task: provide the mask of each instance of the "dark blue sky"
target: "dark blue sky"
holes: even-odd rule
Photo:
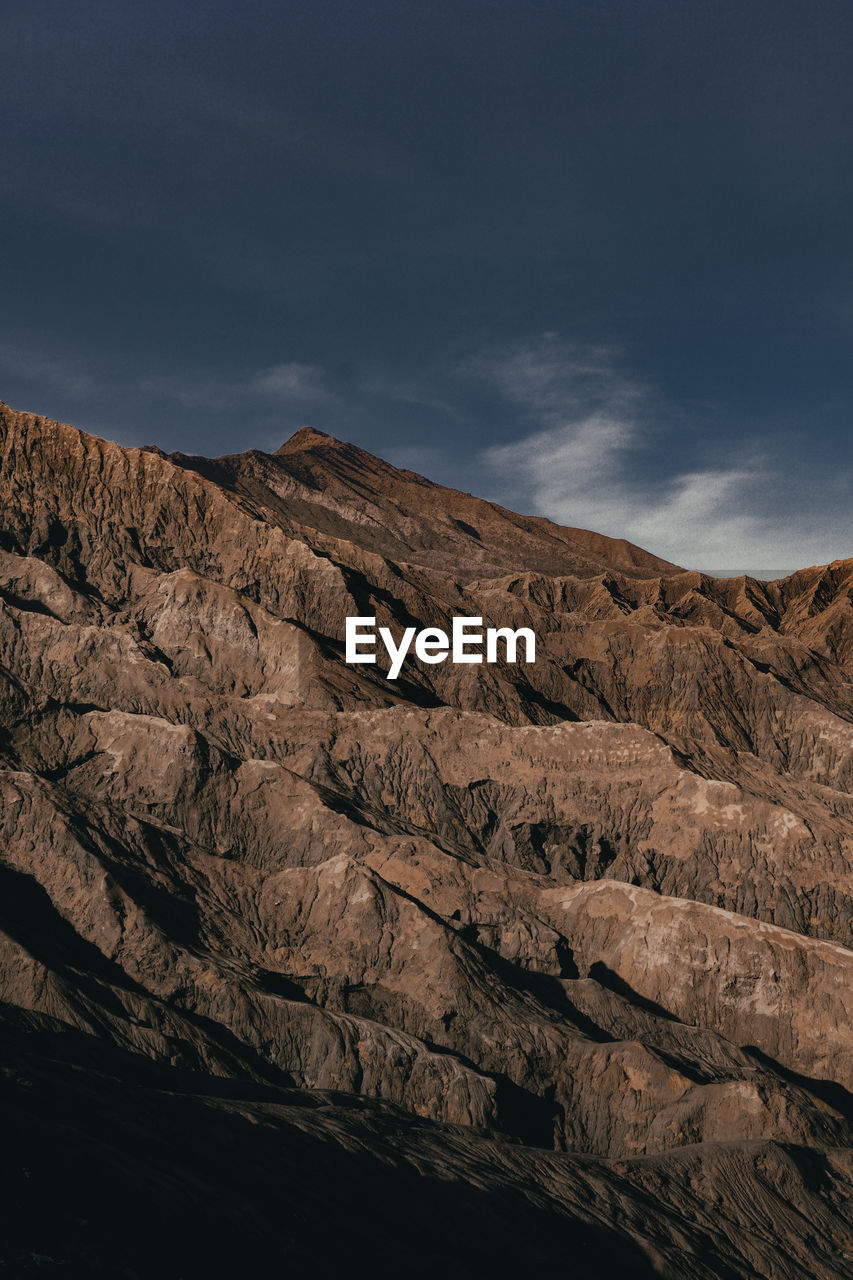
[[[688,565],[793,567],[853,553],[850,426],[853,395],[853,5],[847,0],[563,0],[394,0],[314,0],[310,3],[5,0],[0,12],[2,128],[0,398],[123,441],[208,453],[273,447],[307,422],[443,480],[562,521],[624,536]]]

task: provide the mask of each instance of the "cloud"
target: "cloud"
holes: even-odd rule
[[[584,345],[563,340],[555,332],[545,332],[535,340],[515,346],[492,349],[472,357],[460,366],[460,372],[490,384],[531,419],[544,425],[561,426],[568,416],[579,417],[607,409],[612,415],[625,416],[651,397],[649,388],[620,369],[618,348],[605,345]]]
[[[333,398],[331,393],[324,385],[325,374],[319,367],[294,362],[275,365],[255,375],[247,381],[246,388],[249,393],[277,400],[323,401]]]
[[[748,560],[748,567],[763,567],[767,555],[778,556],[778,542],[772,539],[772,520],[753,513],[753,496],[762,483],[762,471],[748,467],[712,468],[671,475],[659,481],[631,477],[631,458],[643,445],[633,424],[601,413],[526,437],[514,443],[485,450],[484,461],[493,474],[510,482],[535,510],[562,524],[593,529],[634,542],[676,562],[711,568],[735,566]]]
[[[502,502],[543,514],[557,522],[625,538],[677,563],[708,569],[791,569],[849,554],[853,547],[853,524],[842,484],[833,495],[818,483],[803,483],[768,452],[729,453],[723,466],[704,455],[682,470],[669,463],[666,431],[674,427],[672,410],[653,389],[625,375],[615,349],[577,346],[550,334],[519,348],[484,354],[466,365],[513,403],[534,429],[514,442],[484,449],[480,460],[499,488]],[[711,438],[709,431],[679,438],[681,453],[686,445]]]
[[[262,369],[238,378],[225,379],[206,373],[147,377],[140,386],[146,393],[172,400],[189,409],[227,410],[248,402],[269,407],[306,408],[314,405],[335,403],[338,397],[326,386],[326,373],[317,366],[295,362],[284,362]]]
[[[92,376],[59,359],[36,352],[15,344],[0,344],[0,369],[12,377],[46,386],[71,398],[82,399],[90,396],[98,390],[98,385]]]

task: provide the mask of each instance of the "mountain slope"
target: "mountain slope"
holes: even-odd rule
[[[525,517],[465,493],[437,485],[410,471],[399,469],[363,450],[311,428],[303,428],[272,455],[253,451],[211,461],[172,453],[170,461],[208,477],[288,530],[296,530],[314,546],[335,546],[330,540],[346,541],[390,559],[447,572],[460,581],[522,570],[592,576],[611,567],[640,578],[675,572],[677,567],[623,540],[612,539],[586,530],[560,527],[543,518]]]
[[[319,433],[301,432],[277,453],[207,461],[127,449],[5,407],[0,412],[0,675],[2,796],[0,983],[14,1050],[13,1097],[32,1099],[22,1131],[48,1141],[51,1091],[74,1094],[81,1117],[63,1138],[100,1189],[119,1155],[91,1145],[105,1114],[133,1158],[127,1193],[157,1212],[148,1188],[163,1156],[141,1136],[122,1100],[122,1079],[140,1091],[151,1116],[184,1115],[188,1146],[178,1176],[224,1207],[234,1196],[211,1169],[207,1125],[265,1170],[278,1151],[300,1151],[280,1184],[291,1189],[303,1159],[338,1180],[352,1150],[401,1221],[422,1222],[414,1201],[449,1181],[494,1194],[539,1233],[543,1264],[576,1249],[580,1274],[599,1275],[603,1249],[618,1275],[806,1277],[847,1275],[853,1032],[853,802],[850,797],[852,560],[767,584],[684,573],[624,543],[522,517],[423,480]],[[387,626],[446,625],[455,613],[536,631],[537,664],[470,668],[408,662],[400,680],[343,662],[343,619],[368,612]],[[263,1224],[263,1249],[313,1250],[317,1274],[332,1274],[340,1258],[303,1207],[299,1223]],[[434,1263],[464,1268],[486,1210],[471,1196]],[[70,1226],[49,1244],[84,1274],[115,1274],[95,1243],[82,1244]],[[354,1240],[370,1217],[334,1207]]]

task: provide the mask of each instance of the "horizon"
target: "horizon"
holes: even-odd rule
[[[261,4],[130,2],[5,7],[0,23],[7,60],[0,97],[8,138],[0,201],[7,308],[0,330],[0,375],[12,401],[127,444],[215,456],[252,446],[266,450],[305,423],[442,482],[558,522],[623,537],[664,558],[721,564],[826,563],[853,553],[850,223],[853,212],[852,8],[840,0],[725,0],[707,10],[670,1],[519,5],[512,0],[439,0],[428,8],[386,1]]]

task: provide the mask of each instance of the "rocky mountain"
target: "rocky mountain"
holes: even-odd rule
[[[254,1274],[284,1257],[320,1276],[387,1255],[416,1276],[558,1266],[570,1274],[785,1280],[853,1275],[853,752],[853,559],[767,583],[687,573],[624,542],[522,516],[422,479],[311,429],[278,450],[211,460],[122,447],[5,406],[0,409],[0,823],[0,996],[3,1002],[4,1261],[9,1273],[126,1277]],[[344,623],[367,614],[396,633],[468,616],[536,633],[536,663],[468,666],[407,660],[400,678],[344,661]]]

